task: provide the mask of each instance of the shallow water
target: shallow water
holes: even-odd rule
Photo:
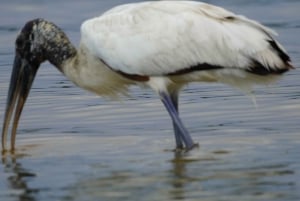
[[[169,116],[156,96],[150,90],[131,88],[132,97],[126,97],[120,102],[111,102],[77,88],[63,77],[57,70],[46,63],[41,67],[22,115],[18,132],[17,141],[18,153],[14,156],[4,156],[0,165],[0,201],[27,200],[31,201],[38,200],[48,201],[59,200],[89,200],[191,200],[212,201],[239,200],[296,201],[300,200],[300,132],[300,82],[298,69],[290,72],[276,85],[256,88],[258,106],[256,109],[250,99],[239,91],[220,84],[193,84],[184,90],[181,97],[181,116],[195,141],[199,142],[201,147],[184,156],[178,156],[171,151],[174,145],[173,133]],[[116,0],[104,1],[89,0],[85,1],[21,1],[1,1],[0,15],[0,119],[3,119],[6,98],[14,53],[13,45],[17,32],[27,20],[37,17],[42,17],[54,22],[63,28],[76,45],[80,39],[79,28],[82,21],[94,16],[115,5],[129,1]],[[236,0],[220,1],[212,0],[207,2],[217,4],[257,20],[274,29],[280,34],[278,38],[290,54],[295,66],[300,66],[300,1],[266,0],[262,1]]]

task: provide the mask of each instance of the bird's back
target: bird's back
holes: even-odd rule
[[[157,2],[149,2],[129,4],[114,8],[106,12],[101,16],[84,22],[81,28],[82,36],[82,41],[89,48],[90,52],[101,59],[114,70],[130,74],[153,76],[173,75],[195,70],[226,69],[243,71],[261,76],[271,74],[280,74],[291,68],[290,59],[284,49],[273,37],[276,33],[270,29],[254,21],[242,16],[234,14],[222,8],[200,2],[184,1],[159,1]]]

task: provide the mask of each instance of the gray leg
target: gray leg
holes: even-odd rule
[[[172,121],[173,123],[173,127],[175,136],[176,144],[176,149],[181,150],[184,148],[183,142],[181,138],[180,131],[180,130],[174,121]],[[175,93],[171,94],[171,100],[178,114],[179,114],[178,103],[178,93],[176,92],[177,93],[173,92]]]
[[[160,92],[159,94],[161,99],[167,110],[172,119],[174,127],[175,137],[176,141],[176,145],[182,146],[182,141],[184,144],[186,149],[188,150],[192,149],[195,145],[191,137],[186,129],[183,124],[180,118],[179,117],[176,107],[174,104],[174,102],[169,94],[165,92]]]

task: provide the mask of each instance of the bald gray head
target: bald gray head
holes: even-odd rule
[[[47,60],[54,65],[62,72],[62,65],[64,61],[76,55],[76,50],[72,45],[66,35],[57,26],[50,22],[40,19],[36,19],[26,23],[16,40],[16,49],[13,67],[7,99],[7,103],[4,121],[2,129],[2,147],[4,152],[6,149],[6,143],[8,127],[14,110],[11,138],[11,150],[14,150],[16,132],[20,116],[36,74],[37,71],[41,63]]]
[[[43,61],[47,60],[54,65],[60,70],[62,62],[67,59],[76,55],[76,50],[70,42],[68,38],[62,30],[54,24],[50,22],[43,19],[34,19],[34,20],[27,22],[21,31],[16,40],[16,53],[33,65],[39,66]]]

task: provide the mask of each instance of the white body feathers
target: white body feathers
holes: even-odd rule
[[[274,70],[287,68],[286,64],[274,49],[268,41],[275,41],[272,37],[275,32],[254,21],[242,16],[236,15],[222,8],[204,3],[188,1],[158,1],[129,4],[116,7],[106,12],[99,17],[85,21],[80,28],[82,36],[79,53],[82,53],[77,60],[67,63],[63,70],[66,75],[78,85],[101,95],[110,95],[124,90],[130,84],[142,83],[127,79],[117,72],[132,75],[138,75],[150,77],[148,81],[143,83],[151,87],[156,91],[176,89],[189,82],[198,81],[216,81],[230,84],[249,91],[252,84],[269,81],[276,77],[272,75],[266,76],[255,75],[247,72],[253,63],[253,61],[257,61],[265,67]],[[181,74],[175,73],[199,64],[208,64],[212,66],[222,67],[222,69],[210,69]],[[275,42],[281,50],[285,52],[279,44]],[[82,66],[74,69],[74,65]]]
[[[15,47],[16,53],[12,72],[2,133],[2,142],[3,154],[6,148],[7,133],[12,115],[14,111],[11,138],[11,151],[14,151],[16,133],[20,115],[37,71],[41,63],[47,60],[61,71],[71,80],[79,86],[102,96],[114,97],[121,93],[126,93],[129,85],[136,84],[150,87],[157,92],[161,100],[172,119],[176,144],[176,150],[190,150],[197,146],[192,139],[179,117],[178,108],[178,97],[180,88],[187,83],[196,81],[217,82],[227,83],[250,92],[251,85],[259,83],[266,83],[281,74],[292,68],[289,56],[279,43],[273,39],[274,32],[258,23],[215,6],[199,2],[185,1],[155,1],[149,2],[129,4],[116,7],[108,11],[99,17],[83,22],[81,29],[82,39],[78,50],[71,44],[68,38],[62,30],[54,24],[43,19],[35,19],[27,22],[22,29],[16,40]]]

